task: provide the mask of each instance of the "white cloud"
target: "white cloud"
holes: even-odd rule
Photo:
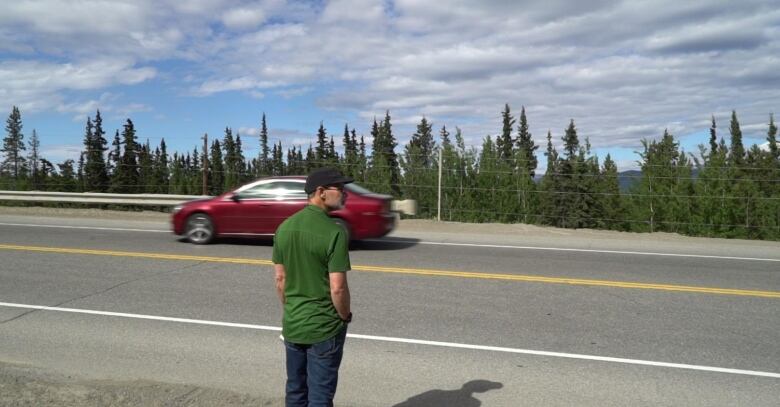
[[[242,135],[242,137],[259,137],[260,132],[259,128],[251,127],[241,127],[238,129],[238,133]]]
[[[121,60],[93,60],[85,62],[63,63],[62,64],[29,60],[9,61],[0,63],[0,95],[25,110],[38,111],[50,109],[69,112],[80,112],[84,109],[77,106],[80,102],[66,101],[63,92],[100,90],[117,85],[134,85],[148,80],[156,76],[156,69],[149,67],[135,67]]]
[[[46,158],[56,165],[68,159],[72,159],[77,163],[84,145],[49,144],[42,140],[41,149],[41,156]]]
[[[305,87],[279,90],[275,93],[286,99],[290,99],[309,93],[313,90],[311,87],[307,86]]]
[[[227,10],[222,16],[222,21],[225,26],[231,29],[245,30],[257,27],[265,21],[266,17],[264,11],[258,8],[250,8],[243,7]]]
[[[525,104],[532,133],[541,140],[549,128],[558,140],[570,118],[574,118],[582,138],[589,137],[594,146],[636,146],[639,139],[659,137],[665,127],[679,136],[708,128],[709,115],[715,113],[723,129],[728,112],[735,108],[744,124],[763,123],[776,104],[780,73],[780,14],[770,1],[753,0],[730,2],[659,0],[642,2],[611,0],[576,2],[556,0],[522,2],[508,1],[451,0],[444,3],[414,0],[336,0],[323,3],[296,1],[117,1],[87,0],[76,2],[46,0],[10,2],[0,17],[0,50],[20,55],[0,63],[0,98],[34,110],[63,109],[76,113],[95,106],[88,104],[112,86],[139,84],[156,77],[169,76],[175,90],[189,89],[190,95],[206,97],[222,92],[241,92],[269,103],[310,94],[326,112],[354,112],[368,123],[390,108],[400,141],[409,136],[423,114],[438,125],[461,126],[467,139],[476,142],[500,130],[500,110],[508,102],[515,113]]]

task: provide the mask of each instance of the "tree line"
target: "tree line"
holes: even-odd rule
[[[14,106],[6,122],[0,169],[0,188],[87,192],[202,194],[204,173],[208,194],[216,195],[263,176],[300,175],[322,166],[335,166],[373,191],[419,202],[419,217],[430,218],[438,216],[439,173],[441,169],[441,218],[448,221],[522,223],[571,228],[591,228],[641,232],[665,231],[692,235],[765,239],[780,239],[780,155],[777,144],[777,128],[770,114],[764,151],[755,144],[746,149],[736,112],[732,112],[727,137],[721,136],[713,116],[708,144],[700,144],[698,154],[687,153],[667,130],[656,140],[642,140],[638,163],[641,170],[627,190],[621,190],[617,165],[608,153],[602,162],[592,149],[588,139],[581,141],[573,119],[565,129],[559,145],[548,130],[545,148],[540,152],[531,135],[524,106],[516,116],[506,104],[501,114],[501,132],[484,138],[480,147],[466,146],[461,130],[456,126],[452,134],[444,124],[434,137],[434,126],[423,116],[408,142],[399,149],[389,110],[381,120],[374,119],[370,131],[371,147],[363,136],[345,124],[339,150],[322,122],[309,148],[270,143],[265,113],[260,121],[259,154],[251,158],[244,155],[242,138],[229,127],[205,149],[196,147],[192,151],[168,153],[164,138],[157,146],[139,142],[133,121],[127,118],[121,132],[117,129],[109,147],[99,110],[86,121],[82,150],[77,161],[69,159],[55,165],[40,155],[40,141],[35,129],[25,143],[20,110]],[[536,175],[539,153],[547,158],[545,173]]]

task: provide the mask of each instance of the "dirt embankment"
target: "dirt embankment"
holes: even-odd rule
[[[125,407],[148,406],[152,407],[193,406],[284,406],[283,398],[273,399],[265,399],[254,396],[222,390],[184,385],[144,381],[129,381],[125,382],[84,380],[68,376],[42,372],[34,368],[0,362],[0,406],[17,407],[101,407],[108,406]]]

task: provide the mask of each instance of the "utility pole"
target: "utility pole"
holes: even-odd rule
[[[207,178],[209,162],[208,161],[208,136],[205,132],[202,138],[204,143],[203,145],[202,164],[202,195],[208,195],[208,183]]]
[[[442,152],[443,148],[440,146],[439,150],[438,159],[438,192],[437,215],[437,221],[441,221],[441,209],[442,185],[441,187],[442,181]]]

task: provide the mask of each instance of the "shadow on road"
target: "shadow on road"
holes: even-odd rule
[[[381,251],[400,250],[416,246],[420,240],[418,239],[414,239],[384,238],[374,239],[356,241],[352,242],[350,246],[350,250],[369,251]]]
[[[395,405],[394,407],[477,407],[481,406],[482,402],[473,396],[474,393],[484,393],[491,390],[503,388],[503,384],[486,380],[473,380],[464,384],[460,389],[454,390],[441,390],[437,389],[428,391],[412,397],[401,403]]]

